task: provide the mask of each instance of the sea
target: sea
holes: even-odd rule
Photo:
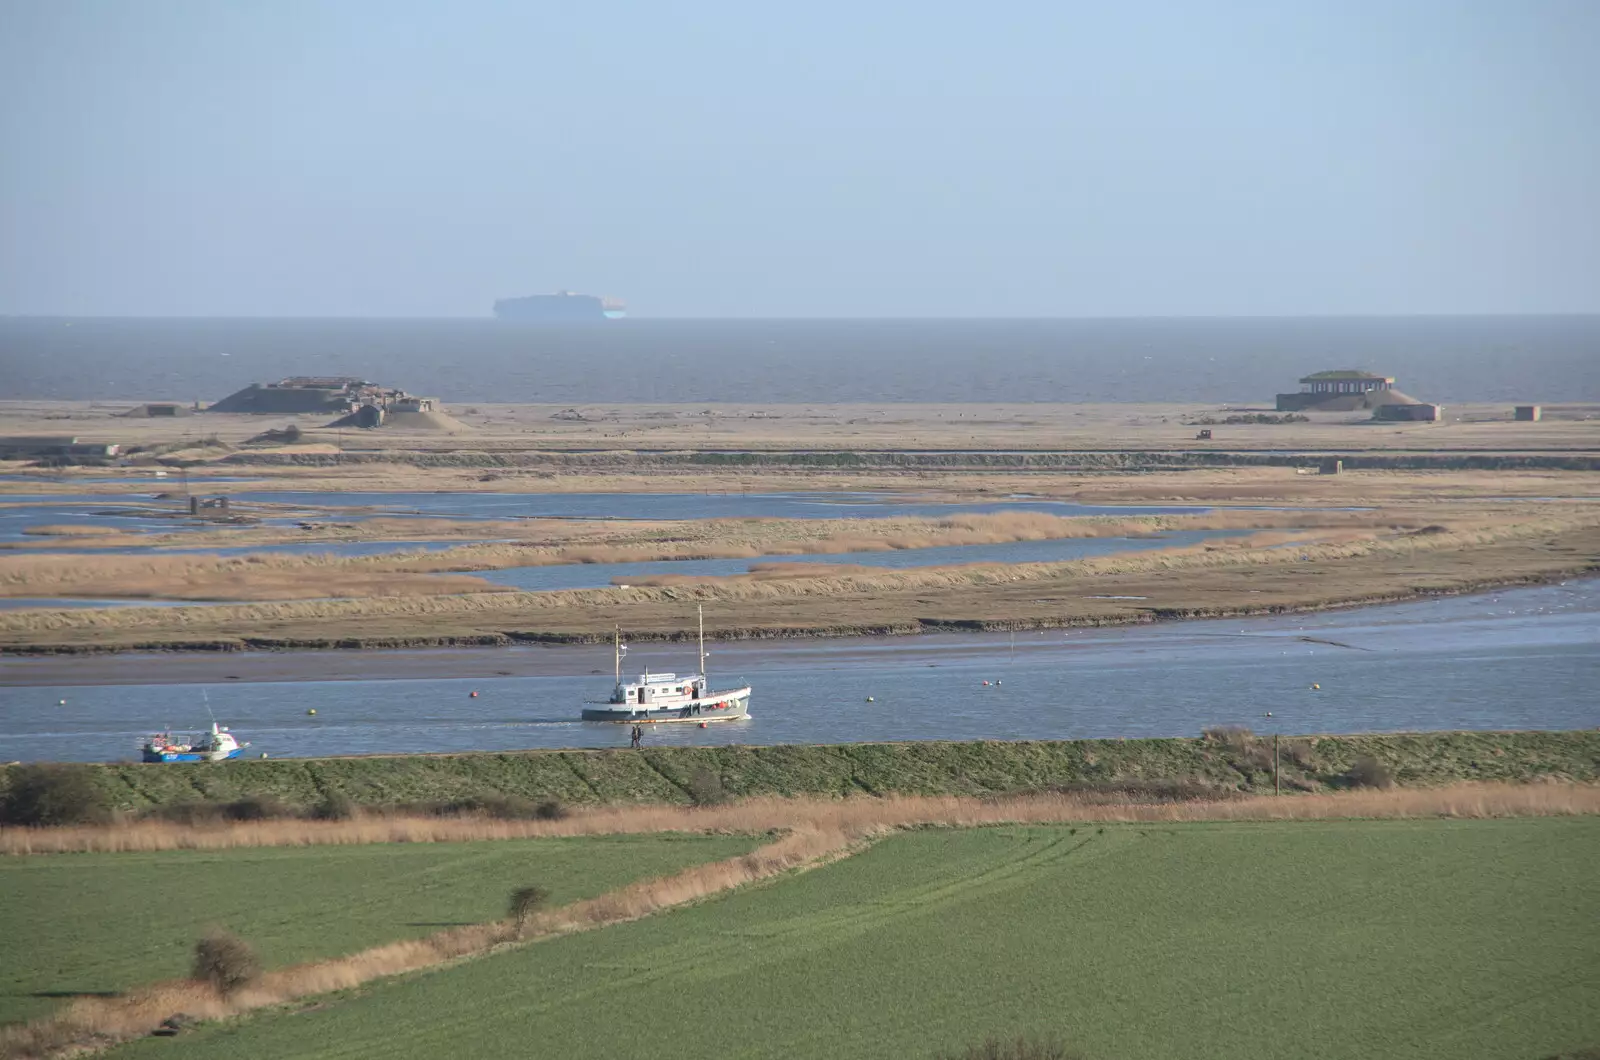
[[[1527,316],[1073,319],[635,319],[587,323],[513,323],[487,319],[320,319],[0,318],[0,400],[214,401],[250,383],[298,375],[354,375],[453,403],[658,403],[1195,402],[1263,405],[1308,373],[1331,368],[1364,368],[1395,376],[1400,390],[1430,403],[1600,403],[1600,315]]]

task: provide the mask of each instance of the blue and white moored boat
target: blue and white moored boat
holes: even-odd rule
[[[688,722],[703,723],[747,719],[751,688],[747,686],[732,689],[712,690],[706,673],[702,607],[699,618],[699,672],[692,675],[644,672],[635,680],[623,681],[619,664],[627,649],[620,642],[620,628],[614,636],[615,684],[610,700],[601,702],[592,702],[582,710],[582,720],[627,723],[660,722]]]
[[[229,760],[239,757],[248,743],[241,744],[227,729],[214,722],[209,733],[184,733],[164,732],[151,735],[142,746],[143,761],[149,763],[197,762],[213,762]]]

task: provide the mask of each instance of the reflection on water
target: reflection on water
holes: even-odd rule
[[[754,685],[751,720],[708,727],[653,725],[646,741],[671,745],[859,742],[884,740],[1072,738],[1195,735],[1205,726],[1229,723],[1296,733],[1457,729],[1568,729],[1600,725],[1600,579],[1554,586],[1292,617],[1194,622],[1116,629],[989,635],[715,644],[712,671]],[[604,698],[610,690],[610,648],[512,648],[496,655],[511,673],[533,660],[546,676],[275,682],[218,682],[205,686],[218,718],[273,757],[335,754],[626,746],[627,728],[573,720],[585,700]],[[153,729],[202,725],[207,719],[199,688],[192,685],[72,686],[64,681],[47,686],[0,688],[0,759],[112,760],[132,757],[138,736]],[[693,653],[677,645],[638,645],[629,663],[669,670],[692,667]],[[450,652],[420,653],[448,671]],[[381,673],[385,655],[373,654],[370,668]]]

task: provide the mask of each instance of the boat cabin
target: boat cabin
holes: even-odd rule
[[[646,672],[635,681],[617,683],[610,702],[621,704],[647,704],[686,699],[697,700],[705,693],[706,683],[703,675],[681,676],[671,673],[653,673]]]

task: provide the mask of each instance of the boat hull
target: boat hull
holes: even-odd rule
[[[212,762],[229,760],[241,757],[244,748],[240,747],[223,753],[201,752],[160,752],[149,750],[143,751],[143,762],[150,763]]]
[[[748,707],[751,689],[745,688],[729,692],[719,692],[696,701],[637,704],[594,704],[582,710],[582,720],[632,724],[677,722],[706,723],[739,720],[748,717]]]

